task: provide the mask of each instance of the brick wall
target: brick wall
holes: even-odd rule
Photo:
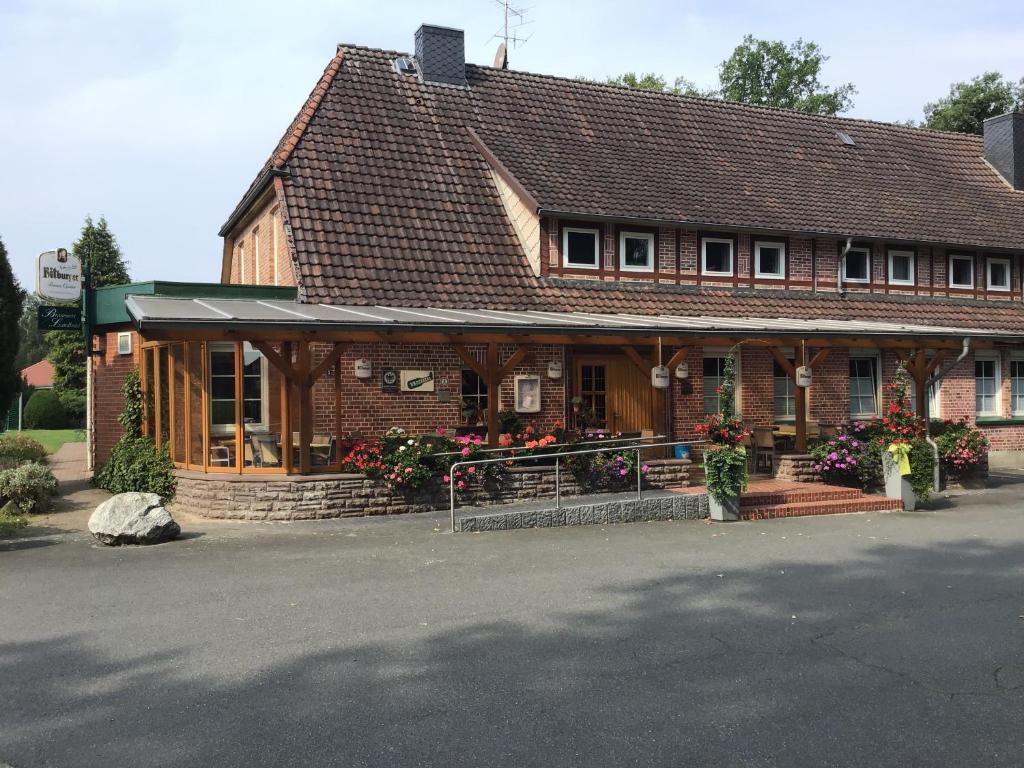
[[[255,211],[253,216],[236,229],[229,240],[234,244],[229,283],[290,286],[296,284],[291,259],[287,250],[283,221],[277,198],[272,196]],[[257,250],[259,258],[257,266]]]
[[[91,447],[95,467],[101,466],[109,457],[111,451],[123,432],[118,420],[124,406],[121,390],[128,372],[139,365],[139,339],[137,333],[132,331],[132,354],[119,356],[117,344],[118,328],[93,338],[93,350],[98,349],[101,337],[104,348],[103,353],[92,356],[93,376],[93,387]],[[126,331],[130,328],[126,326],[120,331]]]

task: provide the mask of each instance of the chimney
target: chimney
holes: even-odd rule
[[[415,32],[415,56],[419,63],[424,82],[441,83],[458,86],[466,86],[465,70],[464,31],[455,29],[424,24]]]
[[[984,157],[1004,178],[1012,186],[1018,190],[1024,190],[1024,112],[1016,111],[987,119],[983,122],[984,146]]]

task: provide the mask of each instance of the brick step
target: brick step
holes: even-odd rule
[[[740,508],[741,519],[752,520],[802,516],[895,510],[902,509],[901,500],[878,496],[863,495],[859,498],[777,504],[746,508]]]
[[[741,498],[741,508],[769,506],[790,503],[816,502],[836,500],[852,500],[861,498],[864,494],[859,489],[814,486],[805,488],[770,491],[755,491],[744,493]]]

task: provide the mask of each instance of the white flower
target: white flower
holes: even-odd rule
[[[410,446],[414,445],[414,439],[409,439],[406,443]]]
[[[407,450],[406,446],[400,446],[399,449],[400,452],[403,452]]]

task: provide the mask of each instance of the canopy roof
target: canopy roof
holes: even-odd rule
[[[205,328],[218,330],[355,331],[530,334],[553,333],[572,335],[608,334],[636,336],[666,335],[733,336],[741,332],[801,338],[826,337],[876,337],[895,338],[918,337],[959,338],[966,336],[995,340],[1024,341],[1024,333],[990,329],[974,329],[890,322],[817,319],[695,316],[543,311],[463,310],[434,307],[397,307],[298,303],[286,301],[244,299],[196,299],[157,296],[131,295],[126,298],[127,309],[140,331]]]

